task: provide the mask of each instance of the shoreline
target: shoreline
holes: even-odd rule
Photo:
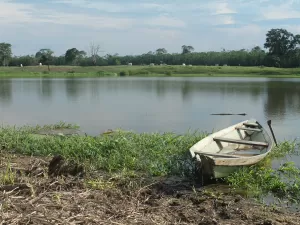
[[[0,195],[3,200],[1,204],[6,206],[0,211],[0,220],[9,224],[25,224],[29,221],[33,224],[49,223],[64,224],[72,223],[91,224],[196,224],[204,225],[209,224],[225,225],[230,224],[272,224],[293,225],[300,224],[300,212],[289,210],[283,207],[263,204],[251,198],[242,195],[221,185],[210,185],[198,188],[194,182],[176,177],[159,177],[151,178],[134,176],[122,173],[109,174],[103,171],[95,171],[88,173],[71,175],[67,168],[75,162],[68,163],[65,159],[54,165],[54,158],[48,157],[36,157],[14,154],[5,154],[1,151],[1,161],[7,160],[12,164],[9,168],[15,179],[14,183],[0,185]],[[0,174],[7,173],[7,167],[1,163]],[[56,171],[50,174],[49,170]]]
[[[22,68],[16,67],[0,67],[0,78],[39,78],[43,77],[48,78],[70,78],[109,77],[230,77],[259,78],[257,77],[266,78],[300,78],[300,68],[283,68],[261,67],[232,67],[228,66],[224,67],[218,66],[194,66],[190,67],[176,66],[115,66],[82,67],[76,66],[50,66],[50,70],[49,72],[46,66],[38,67],[31,66]]]
[[[178,74],[170,76],[167,76],[163,74],[156,74],[144,75],[122,76],[111,75],[103,76],[99,76],[95,74],[89,74],[85,75],[79,74],[75,74],[69,75],[71,74],[52,73],[48,75],[45,75],[41,73],[41,74],[30,75],[18,74],[13,74],[2,76],[0,74],[0,79],[4,79],[29,78],[124,78],[128,77],[143,78],[157,78],[155,77],[168,78],[174,77],[183,78],[198,78],[196,77],[203,78],[296,78],[294,79],[300,78],[300,76],[298,75],[258,75],[226,74],[216,74],[212,75],[200,74]]]
[[[300,212],[285,209],[275,204],[268,205],[259,203],[259,199],[252,195],[251,190],[256,194],[264,190],[254,189],[263,185],[257,181],[256,176],[264,177],[268,182],[261,180],[266,187],[265,191],[281,194],[283,189],[288,194],[293,193],[292,198],[298,199],[300,194],[294,186],[279,182],[278,177],[269,168],[270,158],[258,168],[238,173],[230,178],[232,181],[230,185],[224,182],[202,186],[187,165],[193,163],[187,155],[187,149],[197,141],[208,134],[202,133],[189,133],[182,135],[178,135],[171,133],[146,133],[138,134],[126,131],[108,131],[93,137],[82,134],[78,126],[62,123],[36,127],[28,126],[18,127],[8,126],[0,128],[0,139],[3,143],[0,147],[0,193],[5,207],[0,213],[0,218],[10,224],[14,221],[24,224],[31,220],[35,225],[43,222],[65,224],[72,222],[79,222],[93,224],[111,224],[115,223],[130,224],[174,224],[178,223],[195,224],[300,224]],[[273,156],[282,157],[294,151],[292,143],[284,142],[272,152]],[[287,165],[281,170],[300,172],[291,165]],[[255,187],[247,192],[248,185]]]

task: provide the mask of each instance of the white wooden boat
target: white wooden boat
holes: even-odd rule
[[[190,153],[192,157],[196,159],[196,164],[202,172],[203,177],[216,178],[220,178],[225,177],[244,166],[249,166],[257,163],[267,156],[268,153],[272,150],[274,143],[273,141],[265,129],[255,119],[251,119],[239,123],[214,133],[206,137],[198,142],[190,148]]]

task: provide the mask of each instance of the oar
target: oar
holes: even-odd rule
[[[274,141],[277,147],[277,142],[272,128],[271,125],[271,120],[268,120],[267,123],[271,131]]]
[[[209,114],[212,115],[223,115],[221,116],[228,115],[238,115],[245,116],[248,114],[244,113],[237,114],[225,113],[221,113],[217,114]]]

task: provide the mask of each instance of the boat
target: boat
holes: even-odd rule
[[[192,146],[189,150],[192,158],[196,160],[196,169],[201,172],[202,176],[209,179],[216,179],[225,177],[244,167],[250,166],[256,164],[265,158],[270,151],[272,150],[274,143],[268,133],[256,119],[249,119],[236,124],[211,134],[207,136]],[[273,137],[276,142],[271,126],[271,121],[268,121]]]

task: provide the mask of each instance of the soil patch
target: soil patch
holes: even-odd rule
[[[60,168],[60,173],[48,175],[52,164],[56,160],[52,158],[38,158],[16,155],[8,155],[2,153],[0,167],[1,180],[0,205],[0,224],[105,224],[218,224],[222,225],[233,224],[254,224],[258,225],[277,224],[300,224],[300,213],[290,212],[284,209],[265,207],[241,196],[219,192],[217,187],[213,189],[198,188],[192,181],[175,178],[158,178],[154,179],[119,177],[97,172],[92,174],[74,173],[75,177]],[[70,165],[65,160],[58,157],[59,165]],[[12,175],[11,179],[6,179],[5,176]]]

